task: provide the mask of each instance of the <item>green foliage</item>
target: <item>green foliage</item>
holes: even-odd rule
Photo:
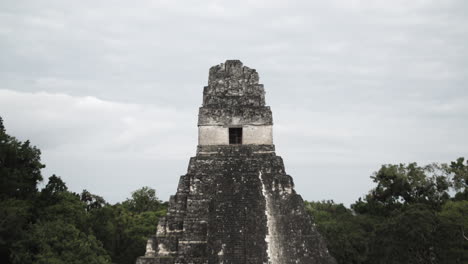
[[[10,250],[14,242],[21,238],[31,218],[31,214],[32,202],[23,200],[13,199],[9,199],[0,201],[0,263],[9,263],[10,255]]]
[[[31,206],[30,202],[22,200],[12,199],[0,201],[0,234],[3,234],[0,237],[0,245],[4,245],[9,239],[8,235],[13,235],[19,233],[21,228],[27,223]]]
[[[380,223],[376,224],[373,238],[370,242],[370,250],[368,263],[439,263],[436,253],[437,232],[434,232],[438,225],[438,221],[434,212],[431,208],[423,204],[414,204],[400,212],[394,211],[387,219],[381,219]]]
[[[444,167],[449,174],[453,176],[453,181],[452,185],[457,192],[455,196],[456,200],[468,200],[468,161],[467,159],[464,165],[464,158],[459,158],[455,161],[452,161],[450,165],[445,165]]]
[[[87,222],[86,205],[82,202],[77,194],[66,191],[54,193],[51,197],[48,192],[41,191],[35,204],[37,205],[35,212],[37,218],[43,221],[51,221],[60,220],[74,225],[81,230],[87,230]]]
[[[157,198],[156,194],[156,190],[149,187],[143,187],[133,192],[132,193],[132,198],[126,200],[123,204],[127,209],[133,212],[140,213],[148,211],[156,211],[162,206],[162,202]]]
[[[45,166],[40,163],[40,152],[37,148],[30,146],[29,142],[22,143],[7,134],[0,117],[0,263],[53,263],[112,263],[133,263],[137,257],[143,254],[147,237],[155,232],[158,219],[165,214],[167,206],[156,197],[156,190],[146,187],[132,193],[132,199],[128,199],[122,204],[110,205],[101,197],[85,190],[79,195],[69,191],[64,181],[56,175],[52,175],[43,189],[38,192],[37,183],[43,179],[39,171]]]
[[[3,121],[0,116],[0,200],[12,198],[19,199],[31,199],[37,191],[37,183],[42,180],[41,169],[45,167],[40,161],[40,150],[33,146],[31,146],[29,141],[21,142],[6,133],[5,127],[3,125]]]
[[[41,169],[45,167],[40,161],[40,151],[36,148],[30,145],[29,141],[21,142],[6,133],[2,118],[0,116],[0,263],[8,263],[12,243],[16,241],[22,234],[32,218],[31,207],[32,209],[32,202],[37,192],[37,183],[42,180]]]
[[[416,204],[420,203],[429,205],[435,208],[437,208],[450,198],[448,191],[450,186],[449,180],[447,174],[440,165],[433,164],[423,167],[418,166],[415,162],[407,165],[403,164],[395,165],[383,165],[380,170],[375,173],[371,177],[377,186],[367,194],[364,200],[360,199],[351,207],[358,213],[367,213],[379,216],[388,216],[395,210],[400,210],[406,205]]]
[[[107,205],[106,201],[100,196],[92,194],[86,190],[83,190],[81,195],[80,197],[81,201],[85,203],[86,205],[86,211],[90,212],[90,211],[101,208],[106,205]]]
[[[125,207],[117,206],[117,214],[115,220],[114,218],[116,229],[116,236],[114,241],[115,245],[113,259],[116,263],[134,263],[137,257],[144,255],[145,247],[148,236],[156,233],[156,224],[161,216],[165,214],[165,210],[155,211],[157,212],[149,211],[138,214],[126,210]]]
[[[341,263],[391,264],[404,263],[424,264],[429,263],[468,263],[468,239],[465,231],[468,227],[468,204],[466,193],[466,182],[467,168],[462,157],[449,164],[432,164],[422,167],[415,163],[383,166],[371,176],[376,185],[363,199],[359,198],[352,206],[350,210],[341,205],[337,205],[332,202],[310,203],[306,202],[306,206],[314,218],[319,230],[326,238],[331,254]],[[449,196],[455,191],[455,197]]]
[[[101,243],[93,236],[84,233],[77,229],[74,225],[60,220],[55,221],[39,222],[32,225],[22,240],[15,244],[12,255],[13,263],[22,264],[79,264],[83,263],[98,264],[110,263],[110,258],[102,247]]]
[[[47,184],[44,189],[41,190],[42,194],[51,197],[60,193],[66,192],[68,189],[68,188],[65,183],[60,179],[62,178],[55,176],[57,175],[51,175],[53,176],[49,177],[49,180]]]
[[[156,196],[156,191],[148,187],[144,187],[132,193],[132,198],[126,200],[123,204],[109,205],[91,210],[89,223],[93,232],[99,240],[103,242],[104,247],[110,254],[114,263],[134,263],[136,258],[144,254],[145,247],[148,236],[155,233],[157,223],[160,217],[165,215],[167,208],[166,204],[161,203]]]
[[[368,242],[369,238],[366,229],[368,225],[366,220],[361,217],[354,216],[351,210],[346,208],[343,204],[336,204],[332,201],[314,202],[306,202],[305,203],[307,211],[311,214],[317,226],[319,231],[326,239],[328,248],[331,254],[334,256],[338,263],[363,263],[368,250]]]
[[[440,212],[438,212],[438,217],[440,221],[439,232],[440,249],[439,253],[443,259],[450,259],[455,260],[454,263],[468,263],[468,216],[468,200],[459,201],[458,199],[454,201],[450,201],[445,204]]]

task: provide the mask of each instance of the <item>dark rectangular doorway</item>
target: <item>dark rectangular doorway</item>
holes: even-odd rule
[[[229,128],[229,144],[242,144],[242,128]]]

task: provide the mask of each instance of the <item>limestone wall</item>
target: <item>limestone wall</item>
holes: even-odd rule
[[[219,126],[199,126],[198,139],[198,145],[228,145],[229,143],[228,127]]]
[[[243,127],[243,144],[267,145],[269,145],[273,144],[272,126],[271,125],[261,126],[254,126],[256,125],[250,126],[248,125]]]
[[[272,129],[272,125],[263,125],[259,126],[255,125],[246,125],[242,126],[243,130],[243,140],[242,144],[265,145],[269,145],[273,144]],[[202,146],[205,145],[229,145],[229,136],[228,132],[229,128],[225,126],[218,126],[199,126],[199,133],[198,144]]]
[[[273,121],[270,107],[265,105],[265,91],[263,85],[259,83],[259,77],[256,71],[245,66],[240,61],[234,60],[210,68],[208,86],[204,87],[203,98],[203,105],[199,110],[198,120],[199,132],[199,145],[203,146],[208,145],[229,145],[229,127],[242,127],[243,131],[242,144],[255,145],[273,145],[272,130]]]

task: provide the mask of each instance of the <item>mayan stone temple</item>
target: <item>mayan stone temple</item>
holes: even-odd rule
[[[212,67],[209,72],[209,81],[203,92],[203,106],[199,109],[198,124],[198,146],[196,156],[190,159],[187,174],[180,178],[176,194],[171,196],[168,215],[159,221],[156,234],[148,240],[145,256],[138,258],[136,264],[222,264],[293,264],[335,263],[334,259],[330,256],[324,242],[305,210],[302,198],[295,192],[292,177],[286,174],[282,158],[276,155],[273,143],[272,130],[273,122],[271,108],[265,105],[265,93],[263,85],[259,83],[259,76],[256,70],[247,67],[237,60],[229,60],[222,64]]]

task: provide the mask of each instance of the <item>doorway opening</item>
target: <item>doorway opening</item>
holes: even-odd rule
[[[237,128],[229,128],[229,143],[230,145],[235,144],[242,144],[242,128],[240,127],[241,128],[235,127]]]

